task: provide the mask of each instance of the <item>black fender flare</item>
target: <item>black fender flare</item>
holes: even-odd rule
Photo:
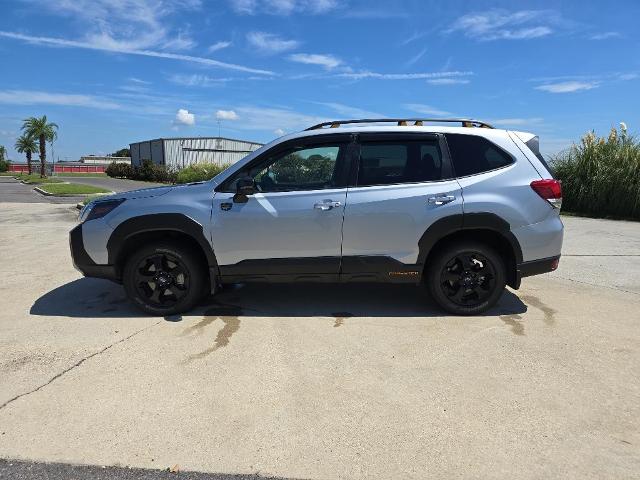
[[[128,219],[119,224],[112,233],[107,243],[108,259],[109,264],[114,265],[121,257],[123,248],[127,240],[138,234],[159,231],[168,231],[177,232],[188,235],[196,241],[203,251],[207,259],[209,270],[213,269],[217,272],[218,266],[216,258],[211,245],[205,236],[202,225],[185,215],[176,213],[162,213],[137,216]]]
[[[419,247],[418,264],[426,265],[426,261],[434,246],[443,238],[449,235],[460,231],[469,230],[480,229],[492,231],[501,235],[508,243],[511,247],[515,262],[512,281],[516,286],[513,287],[518,289],[519,283],[518,267],[523,261],[522,249],[516,237],[511,231],[510,224],[505,220],[496,214],[487,212],[472,213],[458,214],[442,218],[433,223],[423,234],[418,243]]]

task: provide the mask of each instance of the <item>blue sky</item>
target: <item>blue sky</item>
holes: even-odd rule
[[[110,153],[135,141],[166,136],[216,136],[219,123],[223,136],[264,142],[322,120],[371,116],[465,116],[489,121],[500,127],[539,133],[543,152],[555,153],[591,129],[603,134],[623,120],[636,133],[640,122],[640,47],[637,19],[640,15],[640,2],[543,2],[317,0],[4,0],[0,1],[0,144],[6,145],[11,159],[22,159],[12,149],[23,118],[45,114],[61,127],[54,148],[56,158],[74,160],[85,154]]]

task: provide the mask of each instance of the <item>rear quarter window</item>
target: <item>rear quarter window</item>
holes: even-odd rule
[[[483,137],[473,135],[453,134],[445,134],[456,176],[460,177],[477,174],[497,169],[512,164],[514,161],[513,157],[499,147]]]

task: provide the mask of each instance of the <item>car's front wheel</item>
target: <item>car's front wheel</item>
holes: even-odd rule
[[[458,315],[472,315],[480,313],[490,308],[498,301],[504,290],[506,283],[505,264],[501,256],[488,246],[480,242],[468,241],[454,244],[437,251],[427,267],[425,278],[431,296],[442,308],[451,313]]]
[[[124,264],[123,283],[128,297],[140,308],[146,312],[157,315],[169,315],[185,312],[192,308],[202,298],[203,286],[205,280],[205,270],[199,259],[188,250],[176,244],[165,242],[154,245],[144,246],[131,255]]]

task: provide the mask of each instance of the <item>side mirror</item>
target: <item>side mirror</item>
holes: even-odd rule
[[[253,178],[246,176],[238,179],[236,183],[236,193],[233,198],[234,203],[247,203],[248,199],[247,197],[256,193],[256,188],[255,183]]]

